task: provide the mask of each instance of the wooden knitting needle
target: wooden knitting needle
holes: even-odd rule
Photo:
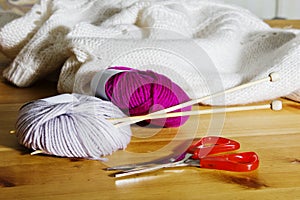
[[[119,123],[119,120],[125,118],[113,119],[107,119],[111,122],[116,126],[119,127],[135,123],[136,120],[141,121],[149,119],[168,118],[173,117],[186,116],[199,115],[217,113],[231,112],[246,111],[252,110],[271,109],[277,111],[282,109],[282,102],[278,100],[275,100],[271,102],[271,104],[258,105],[250,106],[242,106],[212,109],[201,110],[191,111],[181,112],[167,113],[152,115],[136,116],[130,117],[126,117],[127,121],[124,123]],[[33,155],[42,154],[45,153],[41,150],[36,150],[29,155]]]
[[[123,118],[115,119],[109,119],[115,126],[119,127],[136,123],[143,120],[152,119],[165,118],[183,116],[196,115],[216,113],[233,112],[251,110],[266,109],[270,108],[273,110],[281,110],[282,106],[282,101],[273,101],[271,105],[270,104],[257,106],[252,106],[234,107],[214,109],[203,110],[171,113],[167,113],[173,111],[199,103],[208,99],[213,98],[229,93],[246,88],[265,82],[274,82],[280,79],[279,74],[275,72],[269,74],[269,76],[255,81],[251,82],[220,92],[200,98],[191,100],[187,102],[170,107],[150,114],[142,116],[127,117]],[[30,154],[32,155],[40,154],[44,152],[40,150],[37,150],[33,152]],[[15,132],[14,130],[9,133],[14,134]]]
[[[213,98],[226,94],[239,90],[246,88],[265,82],[275,82],[279,80],[280,78],[279,74],[275,72],[268,74],[268,77],[267,77],[254,81],[244,84],[228,89],[224,91],[218,92],[214,94],[210,95],[197,99],[193,99],[184,103],[179,104],[162,110],[151,113],[147,115],[148,117],[152,115],[163,114],[186,107],[202,102],[211,98]],[[136,118],[136,121],[129,120],[128,118],[122,118],[121,120],[120,118],[118,123],[121,125],[122,121],[123,122],[122,126],[125,125],[136,123],[140,121],[143,121],[138,118]]]
[[[164,118],[177,117],[189,116],[196,115],[200,115],[216,113],[232,112],[245,111],[253,110],[270,109],[277,111],[282,109],[282,102],[278,100],[275,100],[270,104],[246,106],[226,107],[213,109],[200,110],[192,111],[180,112],[168,113],[152,115],[136,116],[130,117],[126,117],[127,121],[125,122],[120,123],[119,120],[121,119],[110,119],[109,121],[113,123],[115,126],[119,127],[136,123],[137,120],[140,121],[152,119]]]
[[[41,150],[36,150],[33,152],[29,154],[31,155],[43,154],[45,153]]]

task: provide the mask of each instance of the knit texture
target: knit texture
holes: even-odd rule
[[[0,29],[10,22],[20,17],[21,16],[15,13],[10,11],[6,11],[0,10]],[[0,66],[4,66],[9,64],[10,60],[10,59],[6,57],[8,56],[5,56],[0,50]]]
[[[281,80],[273,83],[265,83],[235,92],[222,97],[204,102],[213,105],[222,105],[243,104],[272,99],[285,96],[299,102],[300,84],[300,38],[298,30],[288,29],[277,29],[271,28],[261,20],[245,9],[211,1],[199,0],[142,1],[134,0],[129,1],[91,0],[76,1],[70,0],[55,0],[53,1],[42,1],[24,16],[4,26],[0,31],[0,43],[3,53],[15,59],[4,72],[4,77],[18,86],[23,87],[31,85],[37,80],[56,70],[61,69],[58,85],[58,92],[73,92],[91,94],[90,81],[97,72],[110,66],[126,66],[142,70],[152,70],[167,76],[187,92],[191,98],[196,98],[239,85],[243,83],[265,77],[272,72],[279,72]],[[24,30],[19,30],[23,22],[25,26]]]

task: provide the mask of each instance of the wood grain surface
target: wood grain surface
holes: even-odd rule
[[[17,88],[7,83],[1,78],[0,87],[0,199],[6,200],[15,199],[46,200],[70,199],[74,200],[101,199],[271,199],[300,199],[300,104],[283,98],[283,110],[275,112],[270,110],[250,111],[236,113],[191,117],[183,127],[166,129],[132,126],[133,137],[131,142],[126,150],[114,153],[107,162],[79,159],[61,158],[41,155],[29,156],[30,151],[24,148],[18,144],[15,135],[8,133],[14,129],[18,110],[25,102],[57,94],[55,83],[44,81],[40,82],[29,88]],[[190,138],[199,138],[209,134],[215,134],[237,140],[241,145],[240,151],[254,151],[259,155],[260,165],[258,170],[247,173],[238,173],[189,167],[177,168],[160,170],[155,172],[117,179],[111,176],[113,172],[108,172],[102,169],[112,165],[125,163],[144,162],[162,158],[172,152]],[[291,25],[299,27],[299,21],[267,21],[273,26],[285,27]]]

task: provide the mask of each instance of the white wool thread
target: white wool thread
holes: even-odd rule
[[[99,160],[103,160],[103,156],[109,155],[114,152],[120,149],[125,149],[131,138],[131,131],[129,126],[117,128],[106,119],[111,118],[118,118],[126,116],[118,108],[108,101],[104,101],[95,97],[76,94],[72,94],[73,98],[79,100],[63,103],[56,103],[39,100],[26,104],[20,109],[16,127],[19,143],[30,149],[39,150],[46,154],[64,157],[78,157]]]

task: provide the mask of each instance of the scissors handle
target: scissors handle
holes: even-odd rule
[[[202,138],[198,141],[190,146],[187,151],[188,153],[193,154],[193,159],[197,159],[205,157],[208,155],[224,152],[226,152],[236,150],[240,148],[240,144],[237,142],[233,140],[226,138],[215,136],[208,136]]]
[[[257,169],[259,165],[259,161],[258,156],[255,152],[242,152],[244,153],[239,153],[229,154],[217,156],[210,156],[200,159],[200,167],[205,168],[222,170],[240,172],[244,172],[251,171]]]

